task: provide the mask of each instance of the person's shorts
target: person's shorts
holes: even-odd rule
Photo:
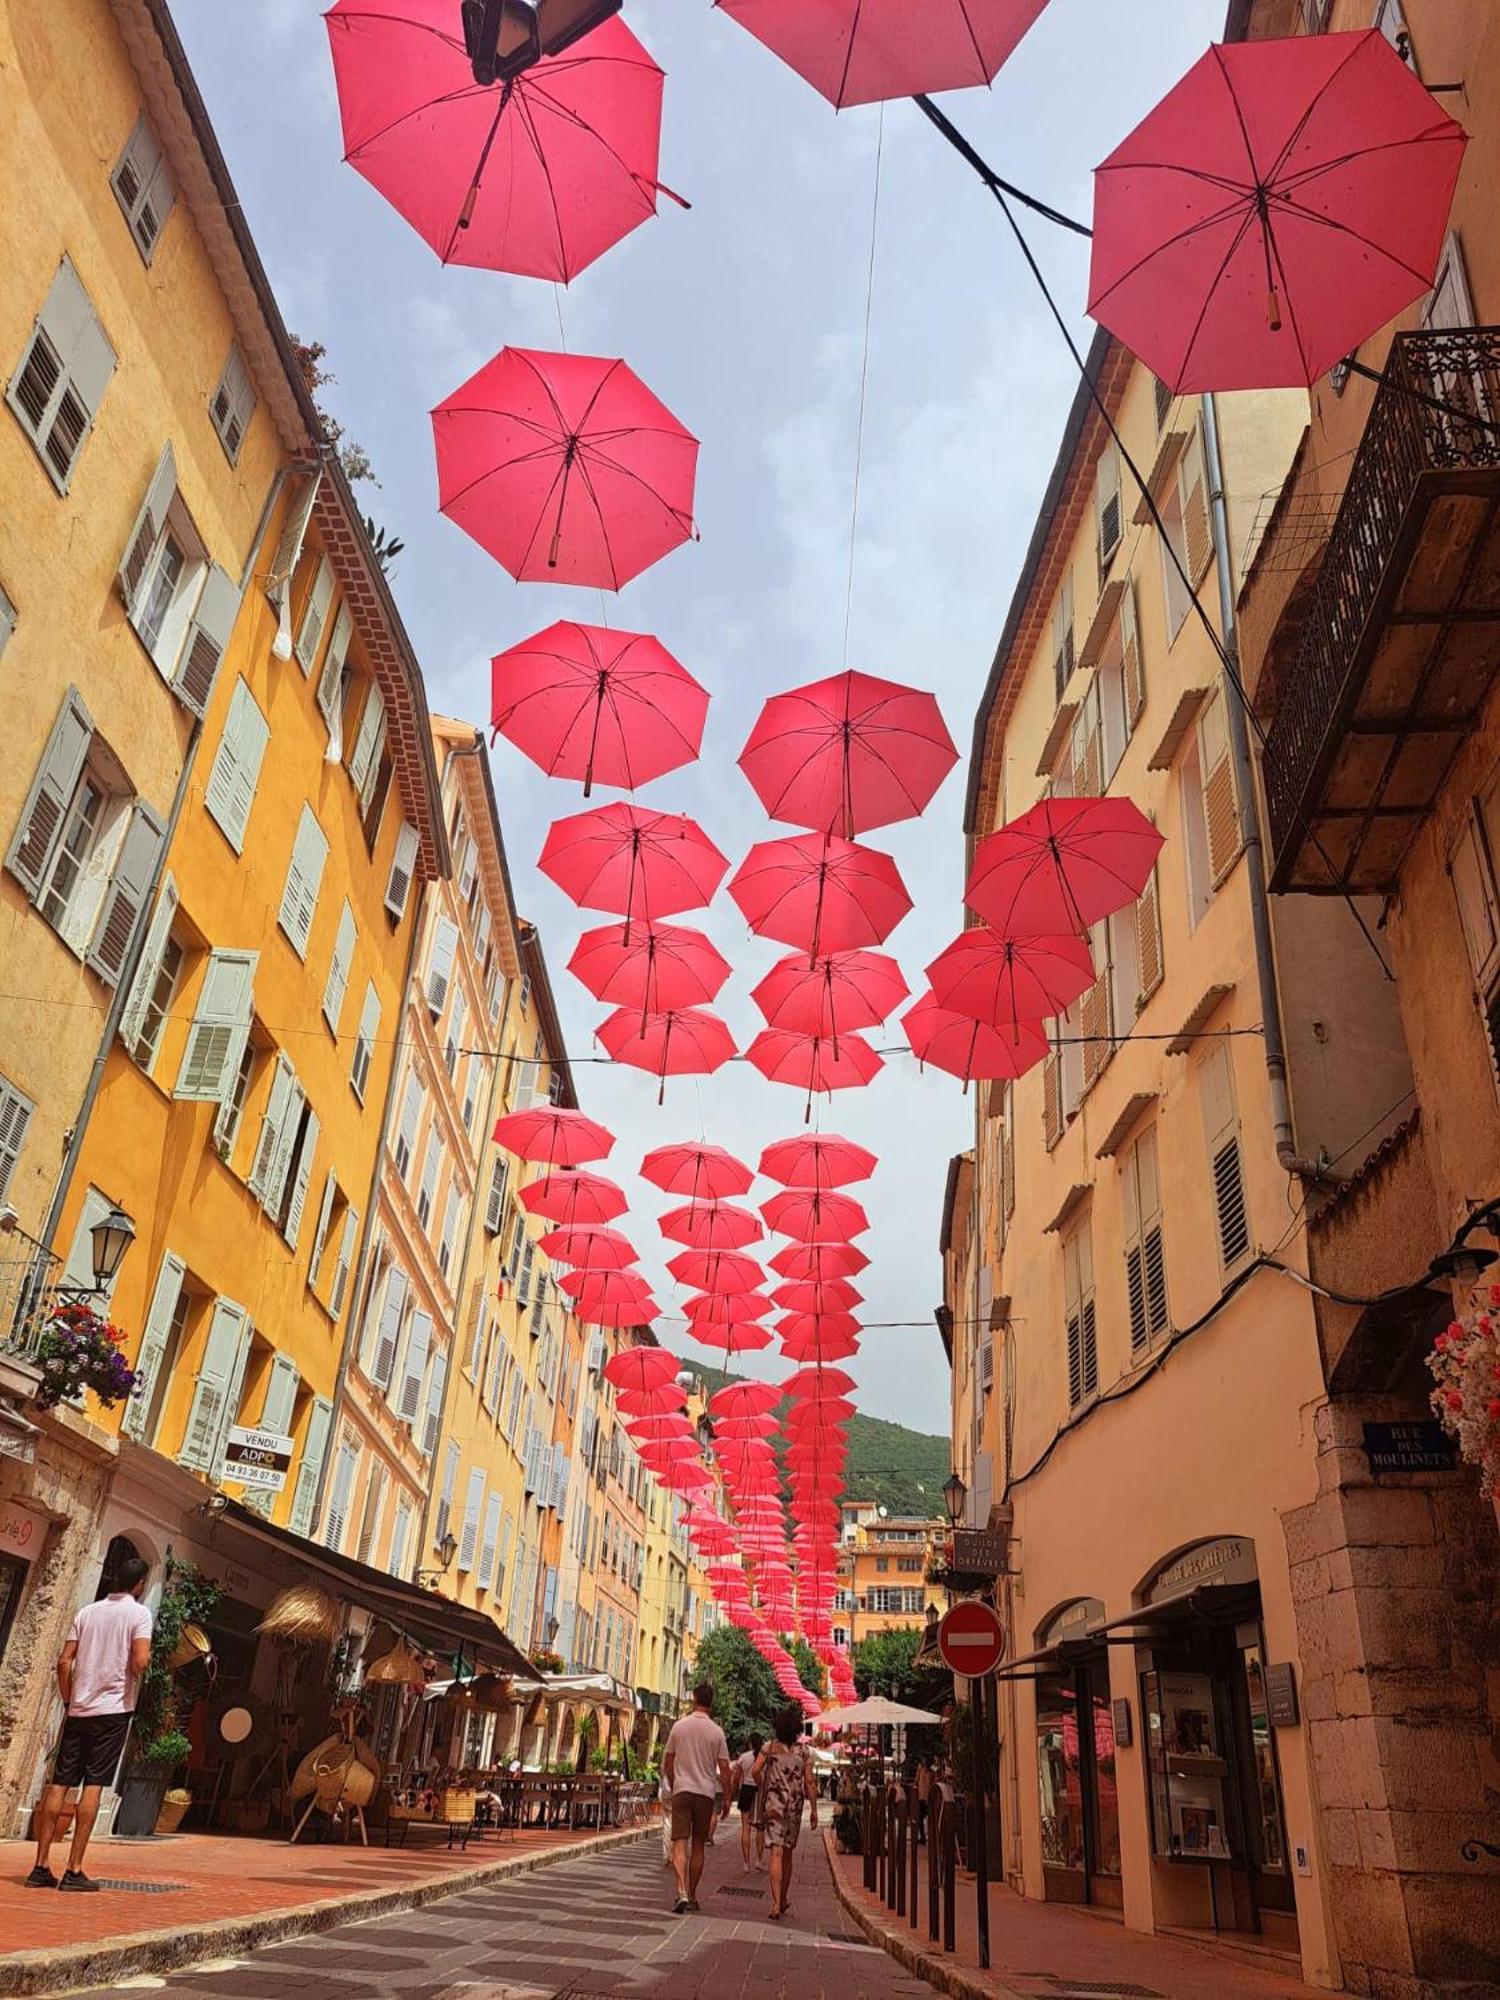
[[[757,1786],[745,1785],[739,1789],[737,1796],[737,1807],[742,1816],[750,1817],[754,1814],[757,1798]]]
[[[674,1841],[690,1840],[705,1842],[710,1833],[715,1807],[715,1800],[712,1796],[675,1791],[671,1800],[672,1837]]]
[[[65,1721],[52,1776],[52,1783],[64,1786],[106,1786],[113,1780],[124,1748],[132,1717],[129,1712],[90,1716],[69,1716]]]

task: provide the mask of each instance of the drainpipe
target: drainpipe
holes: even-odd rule
[[[1326,1185],[1343,1185],[1348,1177],[1333,1171],[1324,1158],[1308,1159],[1297,1154],[1289,1091],[1284,1028],[1277,978],[1264,853],[1245,703],[1225,670],[1223,692],[1233,768],[1238,795],[1242,846],[1247,873],[1252,931],[1276,1159],[1288,1174]],[[1238,646],[1234,586],[1229,545],[1226,500],[1215,398],[1210,392],[1200,398],[1223,643],[1238,667]]]

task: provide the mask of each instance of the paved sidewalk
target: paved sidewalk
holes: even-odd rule
[[[956,1903],[956,1952],[948,1956],[927,1937],[926,1849],[922,1849],[917,1929],[864,1889],[862,1858],[835,1854],[830,1836],[829,1854],[846,1908],[868,1937],[881,1939],[911,1969],[960,2000],[1074,2000],[1090,2000],[1103,1993],[1135,1996],[1140,2000],[1315,2000],[1322,1990],[1306,1986],[1294,1972],[1279,1969],[1275,1960],[1256,1964],[1215,1948],[1126,1929],[1121,1922],[1074,1907],[1026,1900],[992,1884],[990,1895],[991,1970],[979,1972],[976,1938],[976,1901],[972,1877],[960,1875]]]

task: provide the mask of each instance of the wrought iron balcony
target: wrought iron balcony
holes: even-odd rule
[[[1275,889],[1388,893],[1500,666],[1500,327],[1406,333],[1396,339],[1342,498],[1270,725],[1264,772]]]
[[[63,1262],[17,1227],[0,1238],[0,1311],[0,1354],[10,1359],[33,1360],[41,1337],[62,1300],[60,1290]]]

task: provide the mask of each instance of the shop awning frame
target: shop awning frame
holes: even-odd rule
[[[995,1673],[998,1680],[1040,1679],[1045,1673],[1065,1670],[1090,1658],[1102,1647],[1145,1645],[1171,1628],[1194,1622],[1226,1622],[1230,1618],[1253,1610],[1259,1587],[1251,1584],[1208,1584],[1156,1604],[1141,1607],[1087,1628],[1078,1637],[1064,1639],[1003,1664]]]

